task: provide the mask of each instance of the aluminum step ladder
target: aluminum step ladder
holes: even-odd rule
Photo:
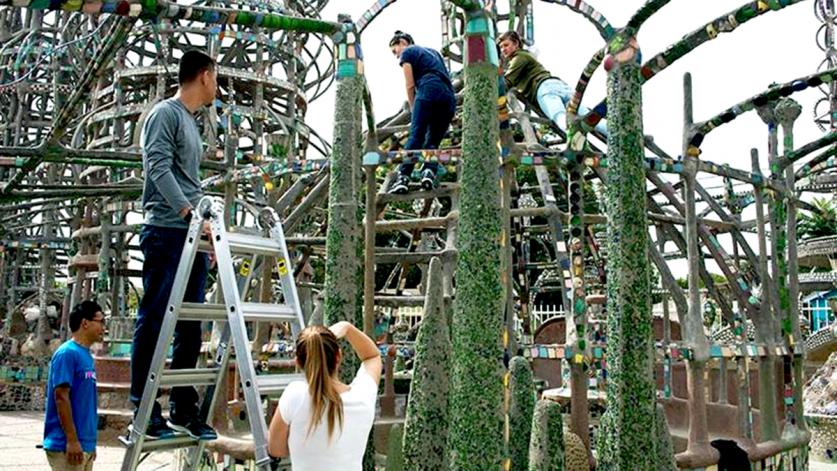
[[[153,451],[189,448],[186,470],[198,470],[206,442],[178,433],[171,439],[146,440],[143,433],[149,422],[153,403],[160,387],[207,386],[199,412],[201,420],[211,423],[215,403],[223,391],[223,372],[227,370],[232,346],[235,350],[237,365],[254,443],[256,467],[259,471],[270,471],[272,461],[267,451],[267,423],[261,397],[280,394],[292,380],[305,380],[302,374],[256,375],[245,323],[251,321],[281,323],[289,323],[294,337],[305,327],[283,230],[278,215],[269,207],[258,214],[262,236],[227,230],[224,225],[225,208],[219,198],[204,197],[193,215],[150,368],[149,375],[133,427],[128,436],[119,438],[127,448],[121,471],[135,471],[143,455]],[[179,320],[223,322],[223,328],[212,367],[174,370],[165,368],[167,352],[172,340],[176,324]],[[260,256],[275,258],[284,300],[283,304],[243,302],[255,269],[236,271],[233,255],[249,257],[242,263],[250,263],[254,269]],[[219,287],[225,304],[184,303],[183,298],[196,255],[199,251],[214,252],[217,262]],[[212,243],[201,239],[203,222],[209,221]]]

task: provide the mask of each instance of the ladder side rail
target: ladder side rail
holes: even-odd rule
[[[209,425],[214,418],[215,406],[221,394],[226,391],[224,384],[228,370],[231,349],[229,344],[231,335],[231,330],[228,322],[225,318],[223,321],[215,321],[223,323],[214,358],[215,367],[219,367],[220,372],[214,384],[206,388],[199,412],[200,419]],[[256,268],[258,256],[254,254],[250,259],[250,270],[245,276],[239,270],[236,276],[239,290],[243,298],[246,294]],[[205,441],[200,441],[197,446],[190,448],[187,471],[198,471],[205,446]],[[222,270],[232,270],[234,267],[226,267],[219,264],[218,269],[219,277]],[[224,292],[219,283],[219,288]]]
[[[200,421],[201,420],[208,424],[212,421],[216,402],[220,393],[226,390],[222,385],[225,380],[229,362],[230,354],[229,342],[231,334],[231,330],[228,322],[224,321],[218,321],[224,323],[216,352],[214,357],[215,365],[220,368],[220,372],[216,379],[215,384],[207,386],[199,412]],[[188,471],[198,471],[200,462],[206,442],[200,440],[197,446],[191,448],[188,460]],[[219,265],[219,273],[222,268]]]
[[[280,255],[283,259],[277,261],[283,295],[284,295],[284,303],[293,309],[297,317],[297,324],[291,323],[292,334],[295,339],[303,328],[305,328],[305,322],[301,307],[294,277],[294,272],[287,246],[284,232],[281,221],[273,210],[269,207],[269,230],[271,238],[277,241],[280,247]]]
[[[262,401],[257,389],[256,378],[242,310],[242,303],[238,292],[236,280],[229,271],[219,269],[218,278],[221,285],[228,316],[228,323],[233,339],[241,384],[248,412],[250,426],[255,446],[255,459],[257,468],[268,470],[271,459],[267,451],[267,429]],[[214,205],[211,220],[211,227],[216,256],[219,267],[232,267],[233,263],[231,251],[226,235],[226,231],[221,217],[223,213],[219,205]]]
[[[200,217],[193,217],[188,232],[176,273],[166,311],[153,355],[148,377],[138,411],[134,419],[134,425],[129,437],[130,444],[122,464],[122,471],[134,471],[137,466],[152,409],[152,404],[156,399],[162,372],[165,366],[168,347],[171,343],[185,293],[192,270],[200,237],[200,231],[204,220]]]
[[[218,395],[225,391],[223,383],[226,378],[230,355],[229,341],[231,334],[229,325],[226,318],[222,321],[214,321],[223,323],[214,358],[214,365],[219,368],[219,374],[214,383],[206,387],[199,411],[199,418],[205,423],[210,424],[214,417],[215,405],[218,399]],[[197,445],[189,448],[186,470],[191,471],[198,471],[205,448],[205,441],[199,441]],[[258,256],[254,254],[250,259],[250,270],[243,276],[239,270],[236,274],[238,289],[243,299],[246,295],[255,269]],[[217,268],[219,273],[223,270],[232,270],[233,267],[226,268],[219,264]],[[220,294],[223,299],[223,289],[219,284]],[[216,253],[212,245],[212,252]]]

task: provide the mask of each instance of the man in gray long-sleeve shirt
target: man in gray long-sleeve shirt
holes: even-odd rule
[[[142,129],[141,140],[145,180],[142,201],[146,217],[140,236],[140,247],[143,252],[143,296],[140,302],[133,339],[131,370],[131,401],[138,407],[148,378],[150,365],[165,313],[193,210],[202,196],[198,171],[202,152],[202,139],[194,114],[202,107],[214,103],[217,87],[217,75],[215,61],[203,52],[187,51],[181,59],[179,73],[179,89],[175,96],[156,104],[147,117]],[[218,435],[199,416],[197,391],[192,387],[178,387],[171,390],[169,422],[164,420],[159,402],[155,401],[150,421],[145,431],[146,440],[172,438],[175,430],[202,440],[214,440]],[[201,345],[201,327],[198,321],[182,321],[177,324],[173,340],[172,369],[195,368]],[[208,263],[206,254],[197,254],[184,297],[184,302],[203,302]]]

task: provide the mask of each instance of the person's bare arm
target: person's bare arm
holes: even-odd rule
[[[289,449],[288,445],[289,433],[289,425],[285,422],[281,416],[280,410],[278,406],[271,421],[268,433],[268,454],[277,458],[289,456]]]
[[[412,111],[415,100],[416,93],[415,86],[413,71],[411,64],[404,62],[402,68],[404,73],[405,83],[409,105]]]
[[[382,368],[382,362],[379,350],[373,340],[349,322],[341,321],[329,327],[338,339],[345,338],[353,348],[360,359],[366,371],[377,384],[380,379]]]
[[[59,420],[66,437],[67,437],[66,456],[68,464],[73,465],[80,465],[83,461],[83,452],[78,438],[76,429],[73,420],[70,398],[70,389],[68,385],[62,385],[54,388],[54,393]]]

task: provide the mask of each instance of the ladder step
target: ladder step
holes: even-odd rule
[[[235,253],[250,254],[255,254],[271,256],[281,256],[281,251],[280,244],[273,239],[269,238],[239,233],[235,233],[229,232],[227,236],[231,251]]]
[[[143,440],[141,452],[145,453],[146,452],[185,448],[192,446],[197,445],[198,440],[185,434],[178,434],[174,437],[169,439]],[[120,435],[118,439],[121,444],[126,447],[132,446],[132,443],[127,436]]]
[[[170,386],[174,387],[181,386],[187,386],[214,385],[221,370],[220,368],[195,368],[193,369],[187,369],[165,370],[163,371],[160,383],[161,386]]]
[[[242,303],[243,316],[246,321],[275,322],[280,322],[297,321],[295,310],[287,305],[279,304],[252,303]],[[216,321],[226,321],[227,317],[226,306],[222,304],[202,303],[182,303],[178,319],[179,320]]]
[[[260,375],[256,377],[257,384],[260,395],[276,395],[281,393],[293,381],[306,381],[304,374],[278,374],[276,375]]]

